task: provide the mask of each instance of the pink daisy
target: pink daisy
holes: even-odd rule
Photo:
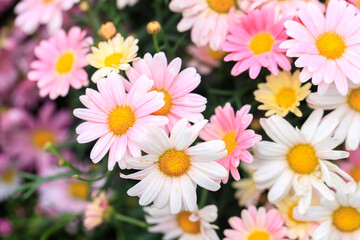
[[[76,3],[81,0],[22,0],[15,8],[15,12],[17,15],[15,22],[15,25],[19,27],[28,34],[33,34],[39,27],[41,23],[47,25],[47,28],[50,33],[53,33],[62,26],[62,12],[70,9]]]
[[[232,76],[236,76],[249,69],[250,78],[255,79],[258,75],[262,67],[266,67],[272,74],[277,75],[279,71],[278,66],[287,71],[291,70],[291,65],[289,59],[284,55],[285,50],[280,49],[279,45],[289,37],[285,34],[284,23],[288,18],[282,18],[281,20],[277,21],[275,17],[275,10],[272,8],[263,8],[259,10],[250,10],[247,15],[243,16],[239,22],[230,25],[229,29],[230,33],[227,38],[227,40],[222,46],[222,50],[230,53],[223,59],[226,61],[237,61],[231,72]]]
[[[149,125],[162,126],[168,123],[168,119],[162,116],[150,115],[152,113],[160,109],[164,104],[164,95],[155,91],[150,91],[155,81],[150,80],[145,76],[140,76],[126,94],[124,87],[119,74],[112,72],[105,78],[99,80],[97,84],[99,92],[89,88],[85,90],[87,94],[80,97],[80,101],[84,104],[86,108],[75,109],[73,114],[77,117],[86,121],[78,126],[76,131],[79,135],[77,139],[79,143],[86,143],[98,139],[90,153],[90,157],[95,164],[101,161],[109,150],[108,169],[112,170],[117,162],[122,169],[126,167],[123,157],[128,156],[141,157],[141,152],[134,142],[134,140],[139,140],[147,134],[147,128]]]
[[[318,86],[318,90],[320,94],[324,93],[330,84],[334,83],[340,94],[346,95],[348,91],[348,79],[356,84],[360,83],[360,55],[359,51],[360,43],[360,39],[358,36],[360,32],[359,16],[355,13],[355,7],[351,5],[347,6],[346,1],[331,0],[329,4],[325,15],[313,3],[308,3],[305,9],[300,10],[298,14],[303,24],[295,21],[287,21],[285,25],[288,35],[294,39],[281,43],[281,48],[287,49],[287,56],[292,57],[299,57],[295,62],[295,67],[303,67],[300,77],[300,82],[305,82],[312,78],[312,83]]]
[[[40,96],[44,97],[48,94],[51,99],[55,99],[59,96],[66,96],[70,86],[78,89],[89,84],[87,73],[83,68],[88,65],[86,56],[89,50],[88,46],[92,43],[92,38],[88,37],[85,37],[86,32],[81,30],[79,27],[72,27],[67,35],[64,30],[60,29],[48,40],[43,40],[38,47],[35,48],[35,54],[38,59],[31,63],[32,71],[29,72],[28,76],[29,80],[36,81],[40,91]]]
[[[240,179],[238,168],[240,160],[246,163],[252,162],[253,158],[248,149],[254,146],[254,144],[261,140],[261,136],[256,134],[253,130],[246,129],[250,124],[253,118],[252,114],[249,114],[250,108],[249,104],[243,107],[235,113],[233,108],[231,107],[230,103],[227,103],[223,108],[219,106],[215,110],[215,114],[210,119],[210,123],[207,124],[200,133],[199,137],[205,141],[216,140],[222,140],[225,142],[227,151],[227,156],[217,161],[219,163],[229,172],[229,170],[236,181]],[[228,180],[229,174],[223,181],[225,184]]]
[[[267,213],[264,207],[257,209],[253,206],[251,206],[247,209],[242,210],[241,214],[241,218],[237,217],[233,217],[229,219],[229,224],[233,229],[230,230],[228,229],[223,232],[225,236],[224,240],[255,239],[270,240],[285,240],[286,230],[282,216],[274,209],[270,209]]]
[[[126,71],[129,82],[122,77],[126,90],[129,90],[137,81],[141,75],[144,75],[155,82],[152,89],[156,91],[164,94],[165,105],[159,110],[153,113],[153,115],[165,116],[169,119],[168,130],[172,129],[176,122],[183,118],[185,118],[194,123],[204,119],[204,118],[201,112],[205,111],[207,99],[197,94],[191,92],[200,84],[201,78],[194,68],[187,68],[180,72],[182,62],[180,58],[173,59],[169,64],[163,51],[152,56],[149,53],[145,54],[144,58],[137,61],[133,62],[133,67]]]
[[[349,151],[350,155],[348,159],[349,160],[339,161],[339,164],[340,168],[350,175],[355,181],[359,183],[360,181],[360,148],[359,148],[354,151]]]

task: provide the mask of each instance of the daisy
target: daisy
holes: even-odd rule
[[[225,149],[225,143],[221,140],[213,140],[190,147],[190,146],[196,139],[201,130],[207,122],[207,120],[203,120],[190,127],[187,119],[183,119],[176,123],[169,137],[163,129],[156,127],[151,128],[147,137],[138,143],[142,151],[146,152],[148,155],[136,158],[128,158],[127,163],[130,168],[142,170],[129,175],[119,175],[124,178],[140,180],[140,182],[127,191],[128,195],[140,197],[140,205],[144,206],[154,202],[155,207],[160,209],[169,205],[171,213],[175,214],[180,212],[182,208],[187,211],[192,211],[196,210],[196,199],[197,201],[196,189],[197,185],[211,191],[217,191],[220,187],[220,180],[226,177],[227,172],[221,165],[214,161],[223,157],[228,153]]]
[[[349,157],[347,160],[340,161],[339,163],[339,167],[350,175],[355,181],[359,183],[360,181],[360,148],[359,148],[354,151],[349,151],[350,156]]]
[[[190,67],[194,67],[198,70],[200,74],[207,75],[209,75],[212,71],[212,70],[220,65],[221,61],[226,54],[225,52],[212,50],[209,46],[200,47],[196,47],[196,46],[191,45],[186,48],[187,53],[192,57],[186,64]]]
[[[270,188],[268,198],[271,203],[275,203],[281,200],[293,189],[297,198],[299,199],[299,209],[303,214],[310,206],[313,188],[317,190],[321,195],[333,201],[332,191],[328,188],[345,188],[345,183],[339,176],[339,175],[348,180],[352,180],[352,178],[333,163],[324,159],[335,160],[348,157],[348,153],[344,151],[331,150],[341,143],[338,139],[330,137],[338,123],[338,119],[329,117],[322,119],[323,114],[323,110],[315,110],[308,118],[300,129],[292,127],[285,119],[275,115],[267,119],[261,119],[260,122],[267,135],[276,142],[263,141],[254,146],[254,161],[250,167],[256,169],[254,179],[258,187],[263,189]]]
[[[221,1],[215,0],[196,0],[192,1],[172,0],[169,5],[170,11],[182,13],[183,18],[176,27],[179,32],[183,32],[191,29],[191,37],[192,41],[196,46],[201,47],[208,45],[215,51],[221,49],[221,45],[225,40],[228,33],[229,24],[237,18],[240,13],[235,7],[235,0],[225,0]],[[243,6],[242,1],[236,0],[241,6]]]
[[[272,74],[277,75],[279,71],[278,66],[287,71],[291,69],[290,61],[284,54],[285,50],[280,49],[278,46],[288,38],[285,32],[283,25],[288,18],[283,18],[278,21],[275,16],[275,12],[273,8],[263,8],[260,10],[250,10],[246,15],[242,17],[240,21],[230,25],[229,30],[230,34],[228,35],[227,40],[222,46],[222,50],[230,53],[224,59],[224,61],[235,61],[237,62],[232,69],[231,73],[233,76],[237,76],[248,69],[250,78],[255,79],[258,75],[262,67],[266,67]]]
[[[274,209],[270,209],[267,213],[264,207],[257,209],[253,206],[251,206],[247,209],[242,210],[241,214],[241,218],[237,217],[232,217],[229,219],[229,223],[232,229],[226,229],[224,232],[225,237],[224,240],[236,240],[240,239],[255,240],[285,240],[286,228],[283,226],[284,222],[280,214]]]
[[[70,86],[79,89],[84,86],[87,86],[89,82],[87,73],[83,68],[88,65],[86,55],[88,52],[88,48],[92,41],[92,37],[85,37],[87,31],[83,31],[78,27],[72,27],[67,34],[61,29],[56,32],[50,39],[41,41],[39,45],[35,49],[36,60],[31,63],[32,68],[28,75],[29,80],[36,81],[40,91],[40,96],[44,97],[44,96],[49,95],[50,99],[55,99],[59,96],[67,96]]]
[[[302,24],[296,21],[287,21],[285,25],[288,35],[294,39],[282,43],[280,47],[287,50],[287,57],[299,57],[295,62],[296,67],[303,68],[300,77],[300,82],[305,82],[312,78],[312,83],[318,86],[318,92],[322,95],[333,82],[342,96],[348,93],[348,79],[355,84],[360,82],[360,56],[358,49],[360,45],[360,41],[357,37],[360,32],[359,22],[355,12],[355,7],[351,5],[347,6],[346,1],[336,0],[331,0],[327,8],[326,17],[313,3],[308,3],[305,9],[300,10],[298,14]]]
[[[21,179],[15,167],[9,164],[10,160],[10,157],[4,154],[1,154],[0,157],[0,187],[0,202],[5,200],[9,198],[14,191],[20,186],[21,180]]]
[[[360,143],[360,85],[355,85],[349,82],[349,90],[347,94],[343,96],[337,91],[335,86],[330,86],[326,92],[322,95],[318,93],[311,93],[307,99],[309,106],[316,109],[333,110],[329,115],[334,116],[340,119],[340,122],[338,126],[335,131],[335,137],[339,139],[341,142],[345,141],[345,146],[347,150],[353,150],[357,149]]]
[[[84,104],[86,108],[75,109],[73,114],[77,117],[86,121],[77,127],[76,131],[79,135],[77,139],[79,143],[86,143],[98,139],[90,153],[90,157],[93,162],[97,163],[103,159],[105,155],[109,152],[108,169],[112,171],[117,161],[121,169],[125,167],[123,157],[128,155],[137,156],[141,155],[140,149],[135,145],[134,140],[140,139],[145,135],[149,125],[161,126],[167,124],[168,120],[167,117],[151,115],[150,114],[158,110],[164,105],[163,94],[155,91],[149,91],[153,86],[153,81],[149,80],[146,76],[141,76],[131,88],[128,93],[126,93],[119,74],[112,72],[107,77],[98,81],[98,85],[99,92],[92,89],[86,89],[86,94],[80,97],[80,101]]]
[[[151,227],[148,230],[151,232],[164,234],[163,240],[177,239],[186,240],[198,240],[202,239],[213,240],[220,240],[216,233],[217,226],[210,224],[216,220],[218,215],[217,212],[217,207],[214,205],[209,205],[199,210],[197,209],[193,211],[182,211],[176,214],[172,214],[168,208],[161,209],[157,209],[153,207],[147,207],[143,210],[148,214],[145,218],[147,223],[152,224],[156,225]]]
[[[351,192],[346,192],[342,189],[338,189],[333,200],[328,200],[324,198],[321,199],[321,206],[316,206],[310,207],[308,211],[304,215],[300,215],[296,207],[294,210],[294,215],[295,217],[304,221],[320,221],[321,225],[315,230],[313,237],[314,240],[330,239],[333,240],[346,240],[344,239],[355,240],[360,239],[360,191],[358,187],[357,189],[355,184],[351,186]]]
[[[61,27],[62,23],[62,12],[71,9],[74,4],[81,0],[23,0],[15,6],[15,12],[17,15],[15,22],[15,25],[21,28],[25,33],[30,34],[34,33],[39,27],[42,24],[46,25],[48,30],[51,34]]]
[[[275,114],[281,117],[284,117],[290,112],[294,113],[297,117],[301,117],[302,113],[298,107],[300,106],[300,102],[306,98],[310,93],[311,83],[308,83],[302,86],[299,78],[300,71],[296,71],[293,75],[289,72],[281,71],[277,76],[271,75],[266,77],[266,83],[262,83],[258,84],[258,90],[254,91],[255,99],[259,102],[263,104],[257,108],[261,110],[266,110],[265,116],[268,117]]]
[[[87,231],[89,231],[95,228],[101,224],[105,221],[109,219],[113,209],[111,205],[109,205],[108,200],[107,194],[105,192],[101,192],[97,195],[95,195],[93,201],[87,205],[84,214],[84,225]]]
[[[117,7],[118,9],[122,9],[126,7],[128,4],[128,6],[132,6],[136,4],[139,1],[137,0],[117,0]]]
[[[203,115],[200,113],[205,111],[207,99],[197,94],[191,92],[200,84],[201,78],[194,68],[186,68],[180,72],[182,62],[180,58],[176,58],[169,63],[163,51],[152,56],[149,53],[145,54],[144,58],[133,63],[133,67],[127,70],[126,74],[129,80],[122,78],[127,92],[136,82],[140,76],[144,75],[154,81],[153,90],[164,94],[165,106],[152,114],[159,116],[166,116],[169,120],[167,127],[170,132],[174,125],[174,124],[183,118],[187,118],[191,122],[195,123],[204,119]]]
[[[200,138],[206,141],[221,139],[226,143],[227,156],[216,161],[220,164],[229,172],[231,172],[232,177],[237,181],[241,178],[238,169],[240,162],[240,160],[246,163],[252,162],[253,158],[248,149],[254,146],[254,144],[261,140],[261,136],[256,134],[253,130],[247,129],[252,121],[253,117],[252,114],[249,114],[250,109],[250,105],[246,105],[234,113],[234,109],[231,107],[230,103],[226,103],[224,107],[218,106],[215,110],[215,114],[210,119],[210,123],[207,124],[199,134]],[[223,183],[227,183],[229,175],[223,180]]]
[[[137,52],[139,48],[137,47],[138,40],[131,36],[127,37],[124,41],[124,38],[119,32],[115,37],[107,41],[99,42],[98,47],[91,47],[92,53],[87,55],[88,60],[90,65],[98,69],[92,76],[91,79],[95,83],[102,78],[107,76],[110,72],[114,71],[118,73],[121,70],[127,70],[130,66],[130,62],[136,60]]]

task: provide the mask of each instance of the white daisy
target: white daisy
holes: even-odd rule
[[[117,0],[117,7],[118,9],[122,9],[126,7],[127,6],[131,6],[135,5],[138,1],[139,0]]]
[[[318,108],[326,110],[334,110],[329,115],[333,115],[339,118],[340,122],[337,128],[336,128],[334,137],[338,139],[342,142],[345,140],[345,146],[347,150],[356,150],[360,143],[360,85],[349,83],[349,90],[347,96],[342,96],[337,90],[335,86],[331,85],[324,95],[320,95],[319,93],[311,93],[307,99],[309,106],[316,109]]]
[[[360,239],[360,190],[356,188],[356,184],[350,183],[351,188],[350,192],[346,192],[339,188],[333,200],[328,200],[324,198],[321,199],[321,206],[316,206],[310,207],[308,211],[303,215],[299,213],[297,208],[294,209],[294,216],[299,219],[306,221],[322,221],[321,225],[315,230],[313,237],[314,240],[356,240]]]
[[[227,155],[224,141],[220,140],[215,140],[202,143],[189,147],[196,139],[200,131],[208,121],[202,120],[190,127],[186,118],[178,121],[171,132],[170,138],[163,129],[156,127],[150,128],[147,138],[138,143],[140,149],[148,154],[144,156],[135,158],[127,158],[127,167],[141,170],[141,171],[128,175],[121,174],[120,177],[139,180],[142,180],[128,191],[129,196],[140,196],[139,204],[144,206],[154,202],[155,207],[161,209],[170,204],[170,209],[173,214],[180,212],[183,204],[185,211],[195,211],[197,202],[196,189],[197,185],[212,191],[217,191],[220,187],[220,181],[227,176],[227,171],[219,164],[214,161],[220,159]]]
[[[0,201],[2,201],[6,199],[20,186],[21,180],[20,176],[19,176],[17,171],[12,167],[8,167],[0,171]]]
[[[258,188],[270,188],[268,196],[269,201],[273,203],[280,201],[293,189],[297,198],[299,199],[299,209],[303,214],[311,205],[313,187],[323,196],[333,201],[333,194],[329,187],[340,188],[347,186],[341,176],[352,181],[351,177],[334,164],[326,160],[335,160],[345,158],[350,155],[344,151],[331,150],[340,144],[339,140],[330,137],[339,121],[336,117],[329,117],[322,119],[323,114],[323,110],[315,110],[309,117],[300,129],[292,127],[286,120],[278,116],[273,116],[267,119],[260,119],[261,125],[269,137],[276,142],[263,141],[259,142],[254,148],[255,157],[251,167],[257,170],[254,175],[254,179]]]
[[[159,209],[152,207],[147,207],[143,210],[148,214],[145,218],[148,224],[157,224],[147,229],[151,232],[160,233],[164,233],[163,239],[168,240],[172,239],[191,240],[218,240],[219,238],[216,233],[217,226],[212,224],[218,217],[217,211],[217,207],[214,205],[209,205],[199,210],[197,209],[194,211],[182,211],[177,214],[172,214],[169,208]]]

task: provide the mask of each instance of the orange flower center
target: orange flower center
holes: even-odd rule
[[[350,174],[353,179],[357,182],[359,182],[360,180],[360,166],[358,166],[354,167],[352,170],[351,168]]]
[[[209,7],[214,11],[218,13],[223,14],[228,13],[229,11],[235,4],[234,0],[207,0]]]
[[[253,231],[247,236],[246,240],[271,240],[271,238],[268,232],[264,230],[260,229],[262,230],[257,230]]]
[[[350,207],[341,206],[335,211],[334,211],[332,216],[333,224],[339,231],[344,232],[352,232],[357,231],[360,227],[360,213],[356,208]]]
[[[358,88],[352,89],[349,94],[348,97],[347,101],[349,106],[353,109],[359,112],[360,112],[360,87]]]
[[[114,53],[112,54],[105,58],[105,59],[104,63],[106,67],[117,67],[121,62],[122,57],[123,59],[123,54],[121,53]]]
[[[319,54],[327,58],[328,59],[334,60],[339,58],[342,57],[342,56],[345,51],[346,47],[344,39],[339,35],[335,33],[330,33],[328,32],[323,34],[316,39],[316,46],[319,52]]]
[[[165,152],[159,157],[158,166],[159,170],[166,175],[170,177],[178,177],[183,175],[187,173],[191,165],[190,157],[184,151],[180,151],[175,149],[170,149]]]
[[[231,154],[233,150],[234,150],[237,145],[237,142],[235,137],[235,133],[236,132],[232,131],[227,133],[222,137],[222,139],[225,143],[226,145],[227,155]]]
[[[56,63],[55,69],[58,74],[61,75],[67,74],[71,72],[74,66],[75,58],[75,57],[74,53],[70,52],[65,52],[59,57]]]
[[[162,92],[164,94],[164,98],[163,99],[165,103],[165,105],[161,108],[153,113],[154,115],[158,115],[165,116],[169,114],[173,105],[172,100],[172,98],[168,91],[167,91],[163,89],[155,89],[155,91],[160,92]]]
[[[6,184],[9,184],[13,182],[15,177],[15,173],[13,169],[9,168],[10,169],[4,170],[6,171],[2,173],[1,176],[2,181]]]
[[[278,105],[282,108],[288,108],[290,107],[295,103],[296,99],[296,94],[293,88],[283,88],[277,93],[275,97],[277,105]]]
[[[299,144],[297,145],[291,149],[287,155],[287,160],[290,168],[295,172],[299,174],[307,174],[311,173],[315,171],[319,164],[319,161],[316,155],[316,153],[313,147],[308,144]]]
[[[201,232],[200,223],[201,222],[197,221],[194,222],[189,219],[192,213],[191,212],[183,211],[184,212],[180,212],[177,216],[177,221],[182,230],[187,233],[194,234],[198,234]]]
[[[34,132],[32,136],[32,142],[35,147],[42,150],[45,146],[46,143],[50,142],[54,144],[56,143],[56,138],[53,132],[52,132],[48,130],[41,129],[34,131]]]
[[[135,124],[136,119],[135,114],[131,107],[127,105],[123,105],[118,107],[117,107],[111,111],[108,117],[108,126],[111,131],[115,134],[118,135],[122,135],[126,133],[129,129],[131,127]]]
[[[216,60],[220,60],[223,59],[223,58],[226,54],[226,52],[220,51],[216,51],[212,50],[209,46],[208,49],[208,53],[210,57]]]
[[[253,37],[250,42],[249,47],[252,52],[256,55],[259,55],[263,53],[270,52],[272,49],[273,45],[275,41],[271,34],[269,33],[263,32],[265,33],[259,33],[254,36]]]
[[[81,200],[86,200],[89,193],[89,186],[87,183],[78,181],[71,181],[69,184],[68,188],[70,195],[74,198]]]

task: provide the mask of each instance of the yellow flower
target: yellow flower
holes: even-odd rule
[[[110,72],[114,71],[118,73],[121,70],[126,70],[131,67],[129,63],[137,59],[136,56],[137,56],[138,46],[137,47],[138,40],[131,36],[127,37],[124,41],[124,39],[119,32],[115,37],[106,41],[100,42],[97,47],[91,47],[92,53],[87,55],[88,60],[90,65],[99,69],[92,75],[91,80],[96,83],[100,79],[106,77]]]
[[[266,118],[276,113],[279,116],[284,117],[290,112],[294,113],[296,116],[301,117],[302,113],[298,107],[300,105],[300,101],[304,100],[310,93],[311,84],[309,83],[302,86],[299,77],[300,71],[296,71],[292,76],[291,72],[281,71],[277,76],[271,75],[266,77],[266,83],[259,83],[258,88],[254,93],[256,101],[264,103],[257,108],[263,110],[268,110],[265,114]]]

